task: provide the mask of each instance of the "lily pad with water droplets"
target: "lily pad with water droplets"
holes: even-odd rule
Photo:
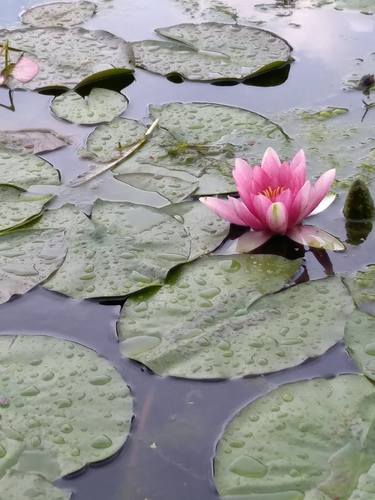
[[[228,235],[230,227],[228,222],[218,217],[204,205],[198,201],[180,203],[168,206],[162,209],[163,212],[175,217],[180,222],[184,225],[185,229],[190,236],[191,242],[191,246],[189,260],[193,260],[216,249]]]
[[[217,194],[236,191],[232,176],[233,163],[236,156],[247,158],[252,163],[259,163],[265,149],[271,144],[278,151],[288,143],[288,139],[279,126],[258,114],[239,108],[206,103],[172,103],[159,107],[152,106],[150,112],[152,120],[159,118],[159,128],[142,148],[125,161],[113,171],[114,175],[125,182],[128,174],[133,177],[131,183],[134,187],[145,188],[145,176],[153,172],[158,175],[182,178],[177,196],[181,199],[186,185],[185,197],[191,195]],[[119,158],[123,152],[142,137],[146,129],[144,125],[133,120],[118,118],[107,124],[101,125],[88,137],[86,147],[82,154],[98,162],[105,162]],[[171,185],[164,178],[161,190],[158,184],[155,188],[167,199],[176,200],[174,180]]]
[[[58,134],[52,130],[42,129],[25,129],[21,130],[0,130],[0,148],[6,149],[21,153],[28,153],[35,154],[52,151],[56,150],[71,144],[71,140]]]
[[[278,151],[282,158],[291,158],[296,151],[300,148],[304,149],[306,155],[308,171],[311,176],[317,176],[331,168],[336,168],[336,178],[341,181],[354,175],[375,167],[373,152],[375,148],[375,139],[367,123],[358,121],[354,122],[350,113],[346,108],[327,107],[318,110],[306,109],[294,109],[273,117],[278,123],[282,123],[284,131],[292,138],[291,142]],[[345,188],[345,182],[341,184]]]
[[[52,481],[81,469],[88,464],[106,459],[118,451],[124,443],[129,431],[133,410],[130,392],[120,375],[108,362],[93,351],[78,344],[51,337],[37,336],[0,336],[1,393],[3,404],[1,410],[1,431],[8,439],[7,443],[18,445],[18,452],[10,464],[6,459],[7,449],[0,461],[0,474],[10,468],[19,472],[39,474],[47,480]]]
[[[0,184],[0,235],[5,232],[22,226],[41,216],[44,206],[51,200],[52,196],[50,195],[33,195],[29,193],[26,193],[21,189],[12,186]]]
[[[7,302],[13,295],[22,295],[37,285],[49,278],[60,266],[64,260],[67,251],[65,239],[64,231],[60,229],[48,229],[44,230],[32,229],[22,229],[0,236],[0,303]]]
[[[300,286],[273,296],[267,296],[256,302],[262,295],[278,291],[299,269],[300,261],[289,261],[281,257],[266,255],[226,257],[210,256],[180,267],[168,276],[166,284],[157,291],[148,291],[130,297],[124,307],[118,327],[122,353],[127,357],[141,362],[158,374],[192,378],[224,378],[269,372],[296,365],[309,357],[320,354],[343,337],[344,315],[337,322],[337,314],[346,305],[350,310],[350,302],[340,281],[333,280]],[[327,323],[326,327],[313,318],[317,309]],[[324,294],[326,306],[322,306],[317,294]],[[342,294],[340,298],[332,297],[337,293]]]
[[[358,272],[354,275],[346,278],[345,282],[349,288],[355,302],[359,308],[375,316],[375,265],[371,265],[366,268]]]
[[[21,15],[21,20],[23,24],[33,27],[41,28],[50,27],[71,27],[85,22],[91,18],[96,12],[96,4],[90,1],[84,0],[78,0],[80,1],[68,2],[54,2],[35,6],[25,11]]]
[[[172,217],[158,210],[125,203],[115,203],[98,201],[94,205],[90,220],[83,213],[68,207],[46,213],[36,227],[61,227],[66,230],[68,245],[67,257],[59,270],[44,286],[49,289],[77,298],[121,297],[148,287],[162,284],[169,270],[176,265],[189,259],[191,242],[184,226]]]
[[[84,80],[104,70],[112,70],[118,68],[123,68],[131,71],[133,66],[130,62],[127,42],[118,37],[105,31],[91,31],[80,28],[64,28],[55,27],[51,28],[31,28],[11,30],[0,30],[0,40],[8,40],[11,47],[22,51],[30,57],[38,62],[40,70],[37,76],[27,84],[14,83],[17,87],[32,89],[59,88],[72,88]]]
[[[374,433],[374,415],[375,393],[373,385],[362,375],[344,375],[331,379],[318,379],[285,385],[246,407],[228,425],[217,447],[215,461],[215,483],[222,500],[236,499],[257,500],[275,498],[285,500],[321,500],[359,498],[349,496],[358,488],[358,481],[375,462]]]
[[[70,492],[57,489],[53,485],[37,474],[23,473],[12,470],[6,472],[5,476],[0,479],[0,486],[2,494],[8,500],[25,500],[29,499],[42,500],[70,500],[71,496]]]
[[[148,40],[132,43],[136,65],[149,71],[166,76],[179,75],[186,79],[200,81],[242,80],[277,69],[291,62],[291,47],[287,42],[273,33],[254,27],[235,24],[227,24],[210,22],[198,24],[183,24],[157,29],[157,33],[169,41]]]
[[[51,104],[51,110],[56,116],[69,122],[78,124],[89,125],[110,121],[124,112],[128,105],[128,100],[123,94],[108,89],[100,88],[93,88],[88,96],[84,97],[73,91],[69,91],[56,97]]]
[[[31,185],[59,185],[60,181],[59,172],[53,168],[51,164],[35,155],[27,154],[23,154],[6,149],[0,149],[0,184],[6,184],[24,189],[28,189]]]

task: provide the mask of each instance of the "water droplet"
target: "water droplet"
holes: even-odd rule
[[[229,470],[240,476],[247,477],[256,477],[260,478],[265,476],[268,470],[268,469],[263,463],[258,460],[254,458],[249,456],[244,455],[239,457],[230,465]]]

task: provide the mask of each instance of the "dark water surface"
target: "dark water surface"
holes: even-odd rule
[[[38,288],[22,297],[0,306],[0,333],[53,335],[76,341],[95,350],[115,365],[131,388],[135,401],[135,418],[130,436],[121,452],[106,464],[90,468],[75,477],[59,481],[59,485],[74,491],[73,500],[217,500],[212,478],[212,461],[217,441],[226,423],[243,406],[279,384],[319,376],[329,376],[355,370],[342,346],[337,345],[323,356],[295,368],[267,376],[217,382],[186,381],[155,376],[137,363],[121,359],[116,340],[116,324],[121,305],[105,305],[90,301],[78,301]],[[374,39],[374,17],[352,12],[341,12],[330,9],[297,9],[289,16],[276,16],[274,11],[263,12],[253,6],[260,1],[242,1],[241,14],[286,38],[295,49],[294,58],[288,80],[282,85],[266,88],[243,85],[231,86],[217,86],[195,83],[174,84],[163,78],[137,70],[135,82],[123,91],[131,101],[126,116],[139,119],[147,115],[147,105],[176,101],[207,101],[243,107],[265,115],[295,107],[330,105],[349,107],[360,120],[362,112],[361,94],[341,91],[342,79],[350,71],[354,59],[372,52]],[[77,159],[75,149],[85,138],[92,128],[69,125],[52,117],[48,111],[51,97],[16,91],[14,98],[16,109],[15,113],[0,107],[0,128],[12,129],[32,127],[48,127],[76,138],[75,146],[43,156],[60,170],[65,182],[86,169],[86,163]],[[130,41],[152,36],[155,27],[192,20],[177,0],[114,0],[113,7],[88,23],[89,28],[106,29]],[[305,255],[306,277],[319,278],[331,273],[354,270],[375,261],[373,232],[361,246],[349,247],[348,253],[317,256],[310,252]],[[160,199],[145,198],[146,194],[110,179],[97,187],[110,200],[123,200],[160,205]],[[319,226],[346,240],[345,223],[341,217],[342,199],[331,210],[319,217]],[[14,26],[20,9],[26,1],[1,0],[0,24]],[[7,103],[8,93],[0,88],[0,103]],[[375,119],[369,114],[370,124]]]

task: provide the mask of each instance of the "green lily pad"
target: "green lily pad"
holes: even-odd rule
[[[374,381],[375,381],[375,338],[374,334],[375,330],[375,317],[359,311],[355,311],[347,325],[345,332],[345,344],[349,353],[356,364],[367,377]]]
[[[44,206],[51,200],[52,196],[48,195],[41,196],[39,195],[34,195],[25,192],[21,189],[12,186],[0,184],[0,234],[7,231],[20,227],[41,216]]]
[[[374,432],[374,413],[375,393],[373,385],[365,377],[358,375],[344,375],[331,379],[317,379],[283,386],[251,404],[241,411],[226,428],[217,448],[215,462],[215,482],[222,500],[236,499],[257,500],[281,499],[286,500],[310,500],[349,499],[351,493],[357,489],[358,480],[375,463]]]
[[[131,174],[131,184],[141,189],[145,188],[145,175],[149,176],[146,187],[150,186],[150,177],[151,173],[165,177],[176,177],[181,180],[178,196],[174,194],[175,188],[168,179],[161,179],[162,189],[158,185],[154,188],[167,199],[175,201],[191,195],[216,194],[236,191],[232,176],[232,170],[235,156],[245,157],[252,163],[259,163],[265,149],[270,145],[279,150],[290,141],[280,127],[262,116],[240,108],[204,103],[172,103],[159,107],[152,106],[150,112],[152,120],[159,118],[159,127],[143,147],[114,170],[113,174],[121,180],[127,181],[127,176]],[[133,120],[118,118],[110,123],[97,127],[87,140],[86,148],[81,154],[98,162],[106,162],[120,158],[122,151],[127,149],[144,135],[146,129],[144,125]]]
[[[64,263],[59,270],[44,286],[49,289],[77,298],[117,297],[124,296],[147,287],[162,284],[169,270],[176,265],[189,259],[191,242],[182,224],[172,217],[157,210],[135,205],[97,201],[94,205],[91,220],[82,213],[69,207],[49,212],[37,224],[38,228],[53,227],[61,227],[66,230],[68,243],[68,253]]]
[[[61,229],[48,229],[44,230],[32,229],[21,229],[0,236],[0,303],[7,302],[13,295],[22,295],[37,285],[49,278],[60,266],[64,260],[67,251],[64,233]]]
[[[365,308],[366,311],[375,316],[375,265],[370,265],[365,270],[359,271],[354,275],[345,279],[346,284],[349,288],[355,302],[360,309]]]
[[[70,88],[75,86],[85,79],[107,69],[119,68],[132,69],[129,59],[128,44],[123,40],[110,33],[103,31],[91,31],[80,28],[65,28],[54,27],[50,28],[31,28],[11,30],[0,30],[0,40],[7,40],[12,48],[18,49],[37,61],[40,67],[40,72],[33,80],[25,84],[13,81],[12,85],[18,88],[37,89],[52,88]]]
[[[375,8],[374,3],[370,0],[335,0],[335,7],[340,9],[349,10],[356,10],[368,14],[375,14]]]
[[[372,465],[369,470],[360,476],[358,482],[357,487],[349,498],[349,500],[369,500],[375,493],[375,465]]]
[[[7,149],[0,149],[0,184],[6,184],[27,190],[31,185],[59,185],[60,181],[59,172],[53,168],[51,164],[35,155],[27,154],[23,154]]]
[[[71,144],[70,139],[54,132],[53,130],[41,129],[26,129],[22,130],[16,130],[10,131],[4,130],[0,130],[0,149],[6,149],[22,153],[38,154],[39,153],[53,151]]]
[[[71,496],[70,492],[57,489],[39,475],[34,474],[17,472],[12,470],[7,472],[0,480],[0,486],[2,493],[7,500],[27,500],[31,498],[34,500],[70,500]]]
[[[297,365],[308,358],[321,354],[343,337],[345,321],[352,308],[351,300],[340,280],[334,278],[297,286],[275,295],[266,296],[258,300],[263,295],[278,291],[299,269],[300,261],[289,261],[281,257],[269,255],[242,255],[233,257],[209,256],[179,268],[168,276],[166,284],[157,291],[148,291],[130,297],[124,307],[118,326],[118,331],[123,355],[141,362],[158,374],[194,378],[222,378],[270,372]]]
[[[71,27],[85,22],[91,18],[96,12],[96,4],[90,1],[84,0],[78,0],[80,1],[68,2],[55,2],[46,4],[38,5],[27,10],[22,13],[21,18],[22,23],[29,26],[38,28],[53,27]]]
[[[354,123],[348,110],[344,108],[328,107],[319,110],[297,109],[285,112],[273,117],[276,121],[282,125],[284,130],[293,140],[278,152],[282,157],[291,158],[299,148],[303,148],[306,154],[308,169],[310,176],[317,176],[331,168],[336,168],[338,180],[342,180],[361,172],[361,168],[368,168],[368,164],[375,167],[373,152],[375,148],[375,137],[367,123],[358,122]]]
[[[39,474],[47,480],[52,481],[81,469],[88,464],[103,460],[111,456],[121,448],[128,434],[133,411],[130,392],[120,375],[108,362],[93,351],[75,343],[51,337],[37,336],[1,336],[0,341],[1,381],[1,431],[7,438],[0,462],[0,476],[10,468],[19,472]],[[13,456],[11,461],[7,460],[8,447]]]
[[[191,244],[189,260],[193,260],[205,254],[209,254],[219,246],[228,235],[230,228],[230,224],[226,221],[218,217],[210,210],[206,206],[199,202],[185,202],[168,206],[162,209],[163,212],[172,216],[184,225],[185,229],[190,236]]]
[[[238,81],[277,69],[291,62],[291,47],[287,42],[273,33],[255,27],[210,22],[198,24],[183,24],[157,29],[157,33],[169,41],[148,40],[132,43],[136,65],[149,71],[166,76],[177,74],[189,80],[206,81],[234,80]]]
[[[108,89],[100,88],[93,88],[90,93],[86,98],[73,91],[69,91],[55,98],[51,105],[52,112],[58,117],[72,123],[90,125],[105,122],[109,122],[113,119],[121,114],[127,109],[128,101],[126,97],[122,94]]]

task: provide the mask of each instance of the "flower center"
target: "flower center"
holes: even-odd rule
[[[275,188],[269,187],[262,191],[261,193],[272,201],[274,201],[277,196],[280,195],[284,190],[285,192],[285,188],[281,186],[279,186]]]

